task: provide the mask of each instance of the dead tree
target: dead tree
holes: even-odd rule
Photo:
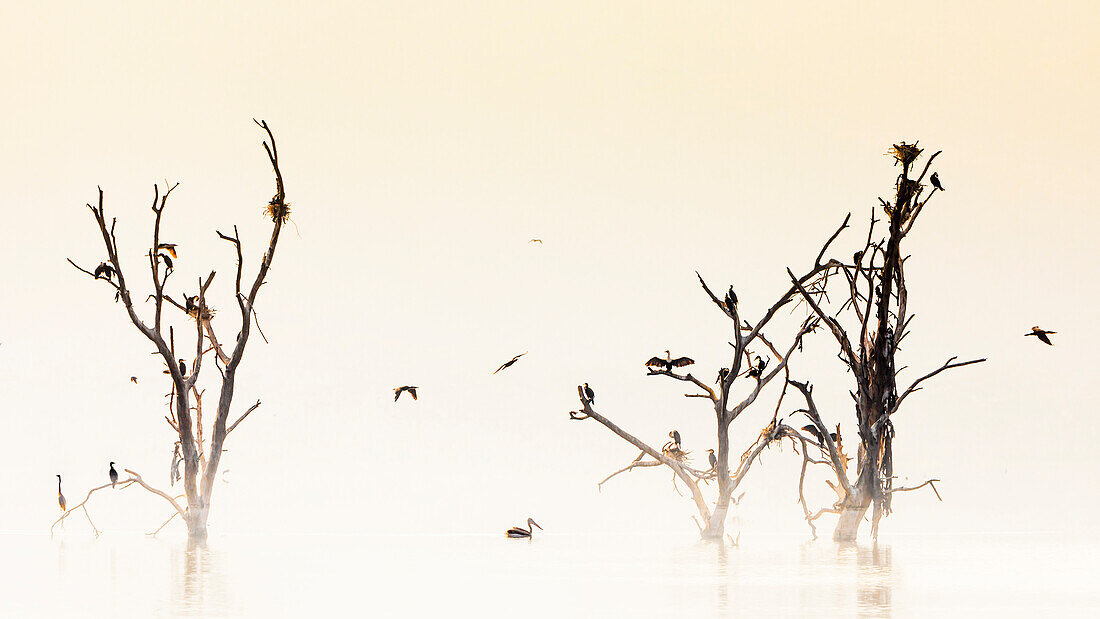
[[[838,483],[830,484],[839,496],[836,503],[811,515],[801,499],[809,523],[826,512],[840,514],[833,536],[836,541],[854,540],[867,510],[873,506],[872,535],[877,539],[879,520],[891,512],[893,493],[914,490],[928,485],[939,496],[932,479],[913,487],[895,487],[892,442],[896,432],[891,421],[909,395],[921,389],[923,382],[946,370],[985,361],[985,358],[959,362],[953,356],[936,369],[921,376],[899,391],[897,377],[904,368],[895,365],[895,356],[908,333],[913,316],[909,314],[904,267],[908,257],[902,257],[901,245],[930,199],[939,191],[934,185],[926,195],[923,181],[939,151],[930,156],[917,178],[910,178],[922,150],[916,144],[896,143],[889,153],[901,167],[892,203],[880,198],[880,207],[889,227],[884,238],[875,238],[875,225],[880,221],[877,207],[873,210],[864,247],[853,254],[851,263],[843,263],[838,270],[843,276],[844,300],[837,309],[822,305],[820,291],[806,287],[788,270],[792,282],[813,314],[830,330],[840,348],[838,354],[855,381],[855,391],[850,393],[854,401],[859,440],[856,456],[856,481],[849,481],[846,467],[847,459],[822,421],[809,384],[790,381],[802,394],[808,407],[802,410],[816,427],[821,441],[810,440],[826,457],[821,462],[832,468]],[[854,342],[844,325],[848,325],[857,338]],[[807,460],[803,460],[803,482]]]
[[[184,294],[177,300],[164,291],[174,269],[175,245],[166,242],[161,233],[162,216],[170,195],[177,185],[154,188],[152,244],[146,253],[152,281],[152,293],[144,301],[153,303],[151,323],[139,316],[132,290],[128,284],[115,229],[117,219],[108,220],[105,213],[103,189],[99,189],[97,206],[89,205],[106,249],[107,260],[92,271],[68,260],[75,268],[112,288],[133,325],[152,343],[171,380],[170,400],[172,415],[164,417],[175,434],[171,483],[176,481],[178,458],[183,460],[183,495],[175,497],[146,483],[139,474],[127,469],[131,478],[119,481],[125,487],[136,484],[166,500],[174,510],[171,519],[182,516],[192,541],[204,541],[214,485],[227,436],[261,403],[254,403],[230,423],[229,417],[234,396],[236,375],[251,334],[256,300],[268,274],[282,228],[290,215],[274,137],[266,122],[255,121],[267,134],[263,144],[274,173],[276,189],[264,212],[273,223],[269,244],[250,287],[243,288],[243,251],[236,225],[232,236],[218,231],[218,236],[232,245],[236,255],[235,298],[240,314],[240,327],[232,347],[224,348],[216,336],[213,324],[214,311],[207,302],[207,292],[215,276],[214,270],[205,279],[199,278],[195,295]],[[203,423],[202,392],[196,387],[207,355],[212,355],[213,362],[221,377],[220,393],[215,416],[207,434]],[[196,338],[190,363],[184,360],[184,348],[177,349],[172,325],[165,328],[165,309],[179,311],[185,319],[194,320]],[[86,501],[62,514],[55,525],[78,508],[84,509]],[[178,498],[186,498],[186,505],[180,505]]]
[[[726,517],[734,494],[752,464],[766,447],[778,440],[792,435],[792,431],[773,414],[772,421],[759,433],[757,441],[743,453],[736,468],[731,469],[729,431],[731,423],[757,401],[761,391],[774,379],[782,373],[784,386],[778,398],[776,414],[781,406],[789,375],[788,364],[793,353],[801,347],[803,337],[815,330],[820,320],[811,316],[802,323],[787,349],[782,352],[762,333],[778,310],[799,297],[802,291],[814,298],[823,294],[830,277],[844,266],[836,260],[823,261],[827,249],[848,224],[848,217],[824,244],[811,268],[791,285],[755,324],[742,320],[732,288],[723,301],[717,297],[698,273],[700,284],[710,299],[732,323],[732,352],[729,366],[720,371],[716,389],[689,373],[677,373],[671,365],[649,369],[648,376],[663,376],[694,385],[696,392],[684,396],[706,400],[713,412],[716,422],[717,461],[715,466],[702,469],[690,466],[685,452],[670,444],[656,448],[633,435],[596,411],[585,387],[578,387],[581,409],[570,413],[572,420],[594,419],[615,434],[642,451],[634,461],[602,481],[601,485],[619,473],[646,467],[667,467],[672,470],[674,488],[677,479],[687,487],[700,517],[696,522],[703,539],[715,540],[724,538]],[[712,506],[705,497],[700,482],[717,481],[718,495]],[[769,359],[762,368],[753,358]],[[735,386],[747,385],[747,388],[735,390]],[[760,354],[749,352],[753,346]]]

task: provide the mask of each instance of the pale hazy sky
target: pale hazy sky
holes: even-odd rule
[[[166,379],[107,288],[70,269],[64,258],[98,265],[103,249],[85,205],[102,185],[138,298],[143,296],[153,182],[181,182],[166,213],[164,236],[181,245],[173,295],[215,267],[214,306],[229,307],[233,255],[213,232],[239,224],[251,273],[271,226],[260,213],[274,186],[252,117],[267,119],[277,135],[295,224],[284,235],[257,309],[271,345],[252,340],[237,385],[238,410],[260,397],[265,403],[229,440],[211,517],[212,531],[495,532],[532,514],[553,533],[617,528],[692,533],[692,504],[672,493],[668,472],[635,471],[596,494],[596,482],[636,453],[595,422],[568,422],[581,381],[596,387],[600,411],[652,443],[676,426],[697,455],[713,446],[713,413],[700,401],[683,399],[683,385],[645,377],[641,361],[667,348],[696,358],[700,376],[711,377],[728,355],[726,323],[694,280],[697,269],[718,289],[732,282],[753,319],[785,288],[785,268],[805,269],[822,241],[850,210],[857,225],[838,242],[837,255],[850,255],[877,196],[888,194],[896,174],[885,148],[903,138],[943,152],[936,165],[945,186],[908,241],[910,305],[917,318],[901,357],[911,376],[952,356],[988,356],[989,363],[945,375],[911,399],[896,420],[895,471],[913,479],[940,476],[944,504],[925,494],[899,497],[883,531],[1092,528],[1098,458],[1092,446],[1097,248],[1096,163],[1100,13],[1092,2],[769,3],[765,2],[504,2],[3,3],[0,12],[0,207],[4,297],[0,304],[1,530],[45,531],[56,514],[54,473],[63,473],[70,502],[101,481],[111,459],[165,485],[173,436],[162,417]],[[746,483],[745,531],[803,533],[796,492],[798,457],[773,449]],[[814,380],[825,419],[853,426],[848,381],[824,332],[791,364],[795,376]],[[135,489],[92,501],[99,526],[110,531],[148,531],[170,513],[159,499]],[[770,416],[779,381],[733,429],[735,452],[750,443]],[[1059,332],[1052,349],[1022,335],[1036,322]],[[391,388],[401,384],[421,385],[421,401],[393,403]],[[234,311],[214,319],[224,339],[236,332]],[[812,498],[822,505],[831,498],[817,473]],[[495,367],[523,350],[531,353],[495,377]],[[790,324],[779,322],[773,336],[786,342]]]

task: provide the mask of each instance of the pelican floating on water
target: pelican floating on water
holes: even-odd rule
[[[542,530],[542,527],[535,522],[532,518],[527,518],[527,524],[528,528],[516,527],[510,528],[506,533],[507,537],[512,538],[533,538],[533,528],[536,527]]]

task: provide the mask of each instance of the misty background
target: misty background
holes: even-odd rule
[[[690,499],[677,497],[665,470],[632,471],[597,491],[596,483],[638,453],[595,422],[569,422],[580,382],[594,386],[597,410],[652,445],[676,427],[700,462],[714,443],[714,414],[703,400],[687,400],[683,383],[645,376],[644,360],[667,349],[695,358],[694,374],[709,381],[729,359],[729,321],[705,298],[694,270],[718,290],[735,285],[744,315],[754,322],[788,286],[785,270],[803,271],[848,211],[854,219],[831,253],[842,258],[862,244],[868,215],[898,174],[885,150],[895,141],[920,139],[948,190],[933,200],[904,246],[914,331],[898,355],[910,381],[956,355],[990,361],[937,376],[896,417],[895,472],[912,481],[937,477],[944,502],[923,491],[898,496],[881,533],[1049,530],[1094,533],[1096,455],[1092,443],[1097,204],[1095,151],[1099,16],[1092,3],[944,2],[883,6],[848,1],[821,5],[714,2],[506,2],[155,4],[140,2],[52,7],[15,1],[0,8],[0,197],[3,300],[0,304],[1,531],[45,532],[57,515],[55,474],[63,474],[70,506],[103,482],[111,459],[166,489],[174,435],[163,419],[169,381],[107,286],[71,269],[65,258],[93,268],[105,255],[88,209],[102,185],[136,300],[150,292],[144,254],[151,241],[153,183],[180,182],[166,209],[162,238],[180,247],[168,294],[194,293],[198,276],[219,271],[209,298],[219,339],[230,342],[238,327],[232,296],[233,251],[214,231],[239,225],[248,274],[254,274],[272,225],[261,214],[275,187],[253,116],[272,124],[292,213],[256,308],[269,343],[253,338],[238,376],[233,418],[259,397],[264,404],[228,438],[210,521],[212,533],[497,533],[532,516],[550,532],[694,532]],[[788,447],[768,450],[741,487],[747,492],[730,532],[806,534],[797,500],[799,459]],[[792,377],[811,380],[826,424],[840,422],[855,445],[849,380],[824,330],[791,363]],[[160,498],[133,489],[95,495],[89,508],[104,531],[150,532],[171,513]],[[735,455],[749,445],[772,416],[779,380],[732,427]],[[767,334],[784,351],[804,310],[775,321]],[[836,500],[817,471],[806,484],[812,509]],[[1023,336],[1035,323],[1058,332],[1051,348]],[[192,351],[193,324],[171,313],[182,348]],[[394,386],[420,385],[420,400],[393,402]],[[216,397],[216,370],[203,371],[208,403]],[[530,354],[494,377],[497,366],[525,350]],[[67,524],[70,535],[87,530],[79,515]]]

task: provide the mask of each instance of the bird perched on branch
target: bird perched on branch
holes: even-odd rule
[[[178,367],[181,377],[186,377],[187,373],[186,365],[183,359],[178,359]]]
[[[1045,330],[1037,326],[1033,326],[1031,332],[1024,335],[1027,336],[1036,336],[1041,341],[1049,345],[1054,346],[1047,335],[1058,333],[1057,332]]]
[[[930,181],[934,188],[941,191],[945,191],[938,176],[938,173],[934,172],[930,177]]]
[[[816,426],[812,424],[808,424],[801,429],[813,435],[819,444],[824,445],[825,443],[823,436]],[[838,433],[830,433],[830,437],[834,442],[834,443],[838,441],[839,435]],[[838,432],[839,430],[839,423],[838,425]]]
[[[103,262],[94,270],[94,277],[97,279],[104,278],[110,281],[115,273],[115,271],[113,267],[105,262]]]
[[[672,439],[672,444],[679,450],[681,446],[681,437],[679,432],[674,429],[669,433],[669,437]]]
[[[714,453],[714,449],[708,449],[708,459],[710,464],[711,470],[715,470],[717,466],[717,459]]]
[[[157,253],[157,257],[163,261],[168,269],[170,270],[174,268],[172,258],[165,254]]]
[[[735,311],[738,300],[737,296],[734,290],[732,285],[731,285],[725,297],[725,305],[728,311],[733,312]]]
[[[159,243],[156,248],[158,251],[163,250],[169,253],[173,259],[178,257],[176,250],[177,245],[168,243]]]
[[[407,391],[412,397],[414,401],[418,399],[417,394],[418,386],[409,386],[405,385],[394,389],[395,394],[394,397],[394,402],[398,401],[399,398],[402,393]]]
[[[109,475],[109,480],[110,478],[112,488],[114,488],[118,480],[118,474],[114,467],[115,462],[110,462]]]
[[[759,356],[756,357],[757,364],[748,371],[747,375],[751,377],[759,378],[762,374],[768,363],[767,361]]]
[[[721,368],[718,372],[716,383],[721,383],[725,380],[728,375],[730,371],[728,368]]]
[[[588,403],[594,403],[594,390],[590,387],[588,383],[586,382],[583,387],[583,391],[586,399]]]
[[[542,527],[535,522],[532,518],[527,518],[527,524],[528,528],[516,527],[510,528],[506,533],[507,537],[512,538],[533,538],[533,528],[536,527],[542,530]]]
[[[184,293],[185,301],[185,310],[187,314],[191,315],[196,313],[197,309],[196,303],[198,298],[197,296],[188,296]]]
[[[672,367],[683,367],[694,364],[694,360],[687,357],[681,357],[674,359],[671,358],[670,350],[666,350],[666,359],[655,356],[646,362],[646,367],[652,367],[663,368],[667,371],[671,371]]]
[[[494,375],[500,371],[505,369],[511,366],[519,360],[523,356],[527,354],[527,352],[520,354],[515,356],[510,360],[506,362],[499,367],[491,374],[495,374]]]
[[[57,473],[56,477],[58,478],[58,503],[61,510],[64,513],[67,509],[67,502],[65,497],[62,492],[61,487],[61,475]]]

